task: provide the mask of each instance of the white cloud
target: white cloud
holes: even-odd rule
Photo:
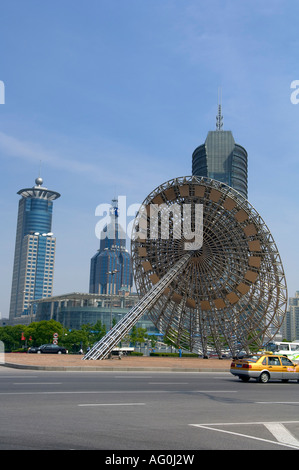
[[[45,149],[37,143],[22,141],[14,137],[8,135],[0,131],[0,147],[4,153],[1,154],[4,156],[9,156],[27,161],[36,163],[40,161],[45,162],[50,166],[57,168],[66,170],[77,173],[87,173],[94,174],[94,172],[97,168],[93,164],[67,159],[50,151]]]

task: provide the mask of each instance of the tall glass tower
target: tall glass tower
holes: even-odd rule
[[[122,289],[130,293],[133,283],[133,278],[131,266],[131,257],[126,247],[126,235],[118,221],[118,209],[117,200],[113,200],[111,205],[110,222],[105,226],[101,235],[100,247],[97,253],[91,258],[90,271],[90,278],[89,293],[102,294],[118,294]]]
[[[248,197],[248,158],[246,150],[241,146],[235,143],[233,136],[231,131],[226,131],[222,130],[223,124],[223,118],[221,114],[221,105],[218,106],[217,125],[215,131],[209,131],[205,143],[196,148],[192,155],[192,175],[209,177],[222,182],[240,192],[243,196]]]
[[[10,310],[9,316],[11,320],[23,314],[27,314],[29,307],[33,300],[51,296],[53,288],[53,278],[56,240],[51,232],[53,201],[61,196],[59,193],[49,190],[42,186],[43,182],[42,178],[36,178],[34,187],[22,189],[17,192],[20,196],[17,223],[15,250],[11,295]]]

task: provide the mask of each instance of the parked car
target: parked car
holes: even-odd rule
[[[289,380],[297,380],[299,383],[299,365],[294,363],[285,356],[273,355],[268,354],[260,355],[256,355],[248,356],[241,359],[236,359],[232,361],[230,371],[234,376],[238,376],[242,381],[246,382],[253,378],[262,383],[266,383],[270,380],[281,380],[286,383]]]
[[[55,344],[43,344],[43,345],[36,347],[30,347],[28,351],[28,353],[35,353],[39,354],[43,353],[50,354],[67,354],[67,352],[68,352],[66,348],[59,346]]]

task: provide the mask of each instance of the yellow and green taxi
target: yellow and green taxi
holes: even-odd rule
[[[286,383],[289,380],[297,380],[299,383],[299,364],[294,363],[285,356],[281,355],[265,354],[257,354],[238,359],[234,359],[231,364],[230,371],[233,375],[239,377],[242,381],[247,382],[252,378],[262,383],[266,383],[270,380],[281,380]]]

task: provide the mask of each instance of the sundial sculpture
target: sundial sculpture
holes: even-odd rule
[[[249,350],[252,345],[259,347],[271,340],[280,328],[286,312],[287,302],[287,287],[283,267],[277,247],[269,230],[262,218],[245,197],[227,185],[209,178],[194,176],[186,176],[173,179],[162,184],[146,197],[134,222],[131,244],[131,251],[136,288],[141,299],[82,359],[104,359],[146,312],[154,324],[177,345],[206,356],[210,350],[215,350],[220,358],[223,350],[228,350],[234,355],[242,349]]]

